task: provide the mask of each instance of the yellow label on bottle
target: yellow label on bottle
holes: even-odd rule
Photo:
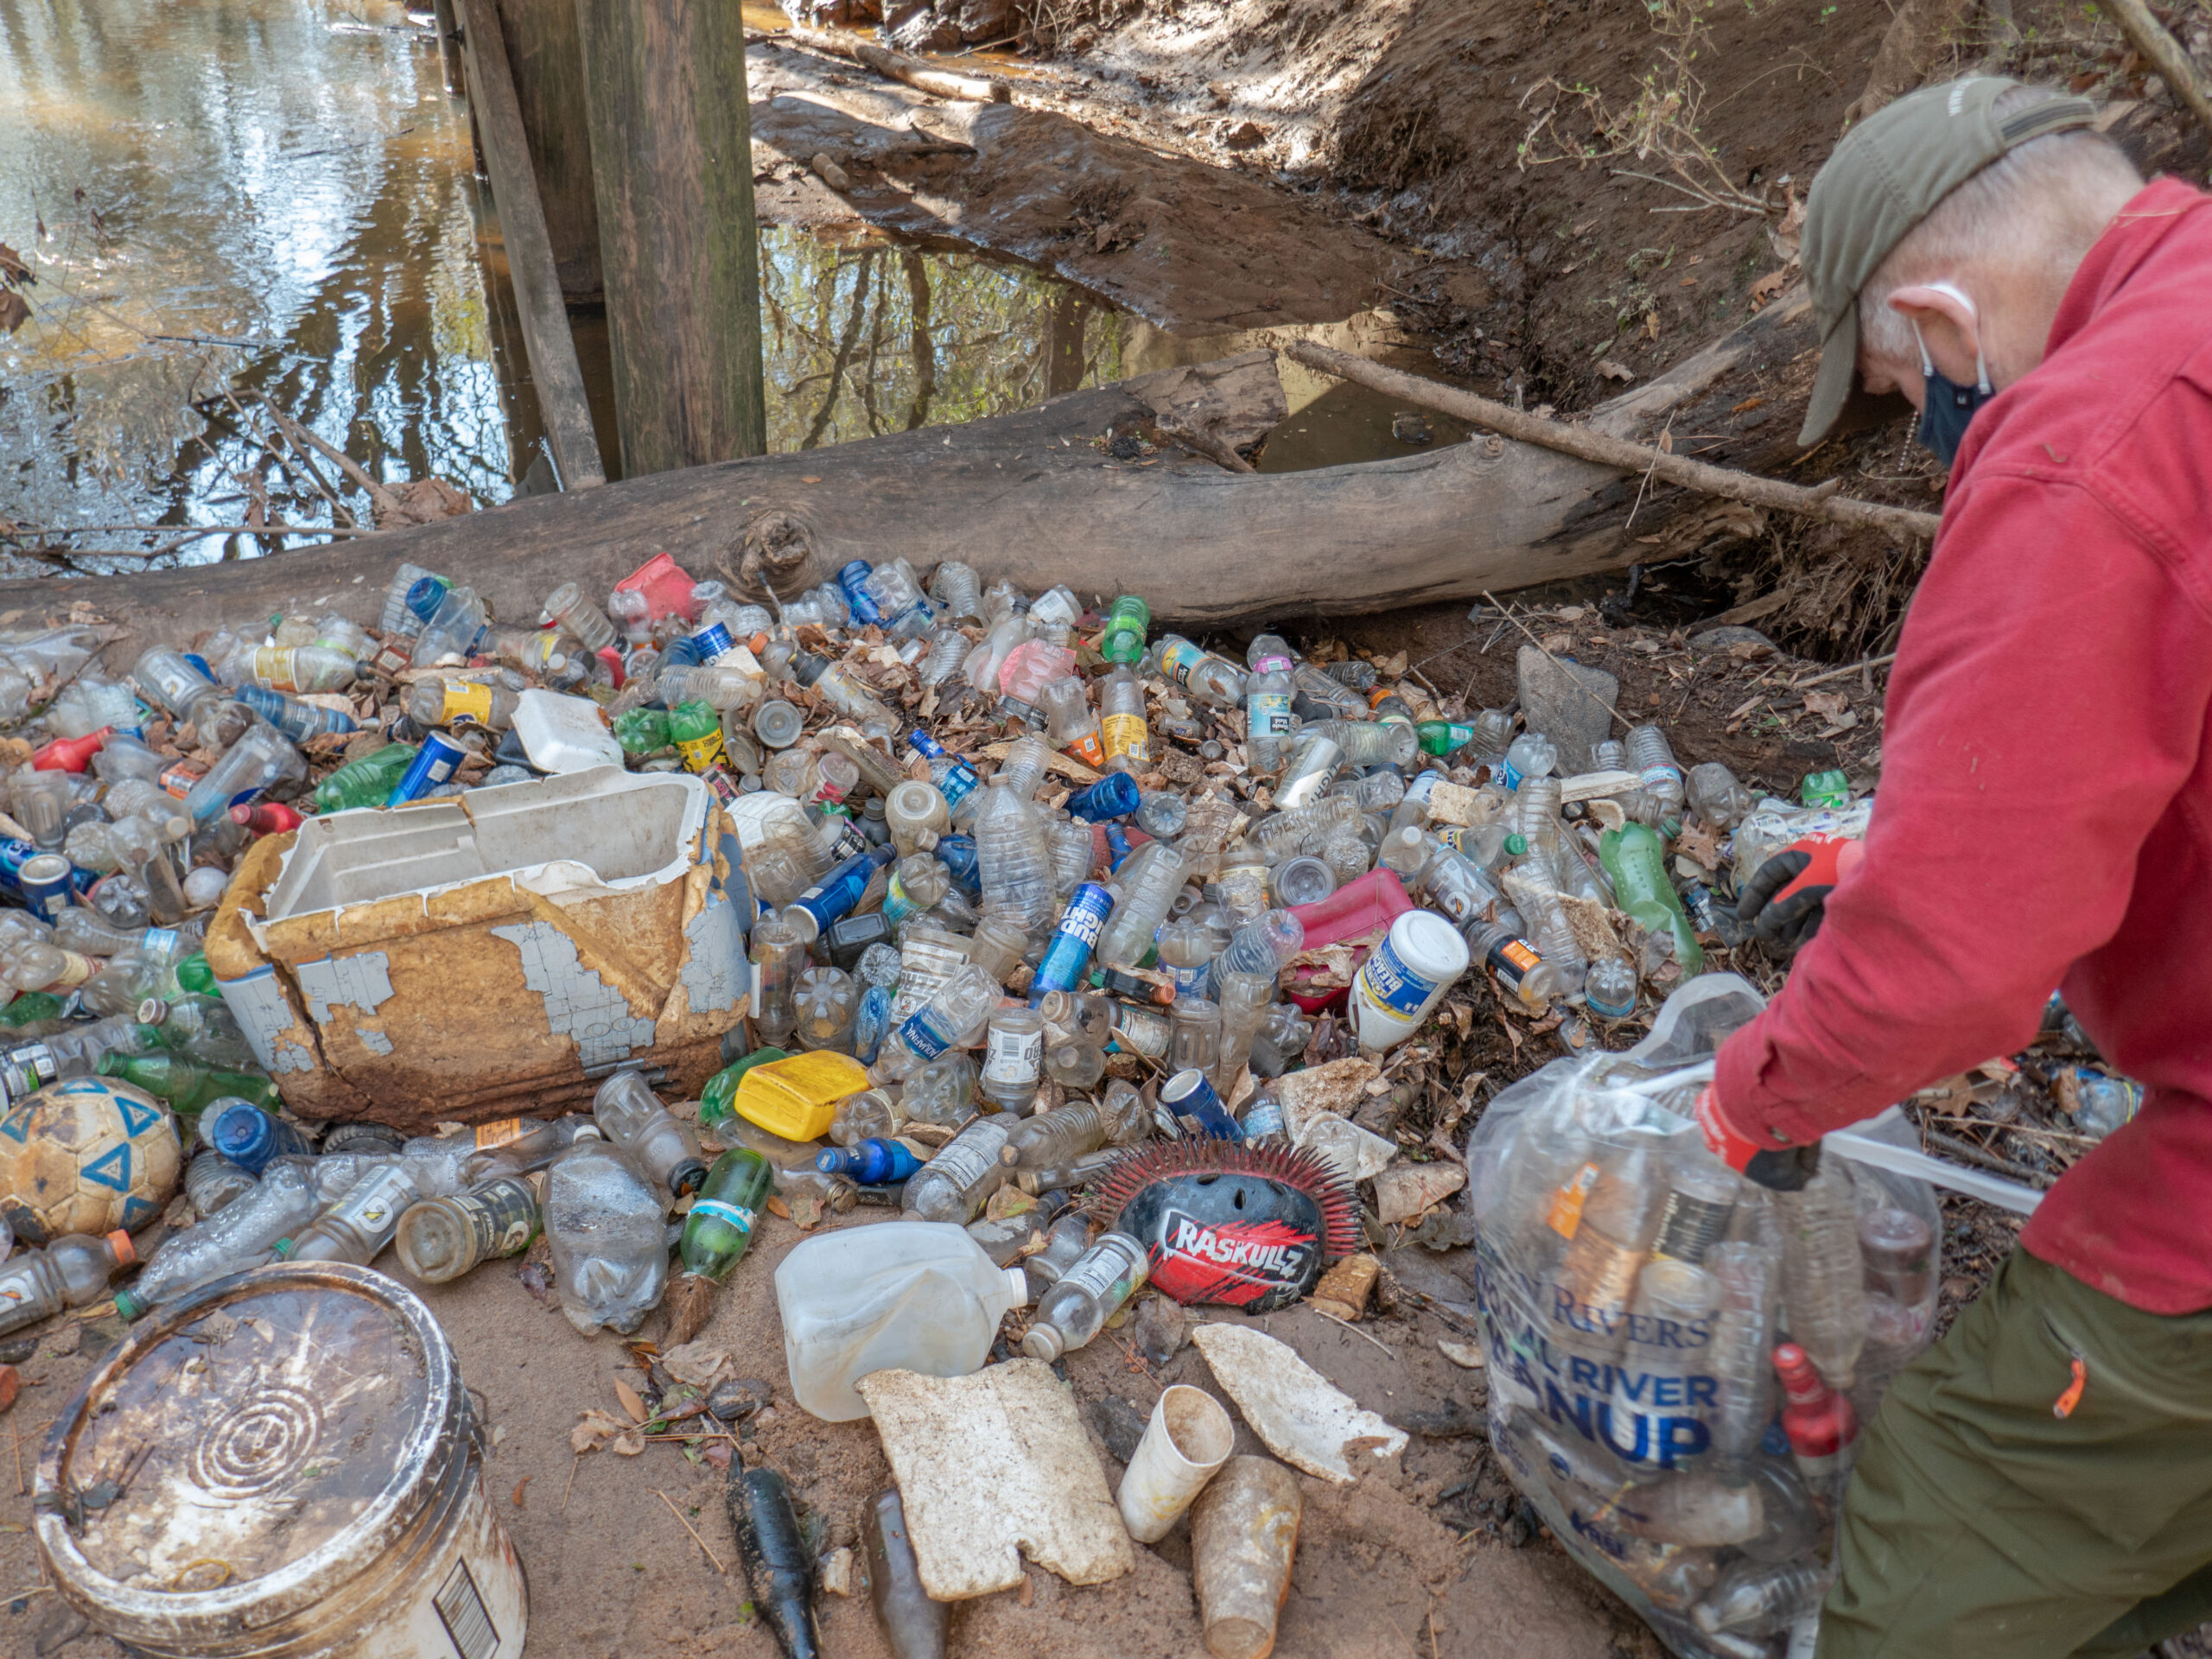
[[[1150,760],[1148,722],[1143,715],[1115,714],[1102,716],[1101,728],[1107,754],[1125,756],[1133,761],[1144,762]]]
[[[60,976],[45,988],[51,990],[70,989],[82,985],[105,964],[79,953],[65,950],[61,951],[64,965]]]
[[[472,724],[490,727],[493,713],[493,689],[487,684],[461,682],[448,679],[443,683],[443,699],[441,719],[442,724]]]
[[[683,756],[686,768],[696,773],[704,773],[725,762],[726,757],[721,734],[718,728],[701,737],[681,741],[676,746]]]
[[[505,1145],[520,1137],[524,1132],[524,1118],[516,1116],[490,1122],[478,1126],[474,1131],[475,1145],[480,1149],[488,1149]]]
[[[1554,1193],[1547,1218],[1548,1224],[1564,1239],[1572,1240],[1579,1230],[1586,1198],[1599,1179],[1600,1172],[1596,1163],[1586,1163]]]
[[[1078,737],[1068,745],[1065,752],[1071,757],[1095,769],[1103,768],[1108,756],[1098,732],[1094,731]]]
[[[294,681],[295,652],[292,648],[264,647],[256,649],[252,677],[268,689],[286,693],[296,692],[297,688]]]

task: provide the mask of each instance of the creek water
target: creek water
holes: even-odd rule
[[[0,337],[0,569],[16,575],[53,567],[10,550],[65,526],[81,569],[137,568],[100,550],[163,546],[173,562],[251,556],[301,542],[263,525],[332,524],[334,495],[363,508],[329,454],[281,462],[272,405],[381,482],[439,476],[487,505],[552,483],[492,200],[475,175],[466,105],[447,92],[429,16],[379,0],[0,0],[0,238],[28,267],[29,317]],[[790,450],[989,416],[1136,372],[1244,350],[1260,336],[1177,337],[1039,270],[957,247],[919,246],[868,231],[836,237],[762,227],[762,325],[771,448]],[[1292,385],[1294,412],[1262,463],[1271,471],[1410,452],[1385,408],[1352,389]],[[613,413],[604,385],[604,320],[579,316],[576,332],[606,448]],[[185,541],[182,527],[247,526]],[[179,535],[147,537],[130,526],[180,526]]]

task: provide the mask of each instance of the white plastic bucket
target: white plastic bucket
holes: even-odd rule
[[[34,1503],[38,1550],[60,1594],[99,1630],[138,1654],[179,1659],[520,1659],[528,1622],[525,1575],[484,1490],[479,1434],[453,1352],[429,1309],[401,1285],[369,1269],[338,1263],[267,1267],[213,1283],[143,1323],[86,1380],[54,1427],[40,1459]]]
[[[1356,976],[1349,997],[1357,1042],[1363,1050],[1380,1052],[1409,1038],[1469,964],[1470,950],[1464,938],[1442,916],[1416,908],[1397,917],[1382,943],[1370,951]]]

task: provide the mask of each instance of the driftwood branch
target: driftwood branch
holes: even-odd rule
[[[2212,92],[2184,48],[2158,21],[2144,0],[2104,0],[2105,5],[2135,51],[2152,66],[2209,130],[2212,130]]]
[[[1293,360],[1390,396],[1440,410],[1522,443],[1538,445],[1627,474],[1643,474],[1706,493],[1847,525],[1869,527],[1896,536],[1932,540],[1940,522],[1937,515],[1841,496],[1836,480],[1808,487],[1700,462],[1592,429],[1529,414],[1465,391],[1394,370],[1332,348],[1300,340],[1283,348]]]
[[[1011,86],[1003,79],[944,69],[844,32],[796,25],[783,33],[760,37],[772,42],[780,41],[860,63],[883,76],[941,98],[985,103],[1003,103],[1011,101]]]

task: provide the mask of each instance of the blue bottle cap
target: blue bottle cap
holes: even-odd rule
[[[416,581],[410,588],[406,598],[407,608],[419,620],[427,622],[434,618],[448,591],[447,584],[441,579],[434,576],[425,576]]]

